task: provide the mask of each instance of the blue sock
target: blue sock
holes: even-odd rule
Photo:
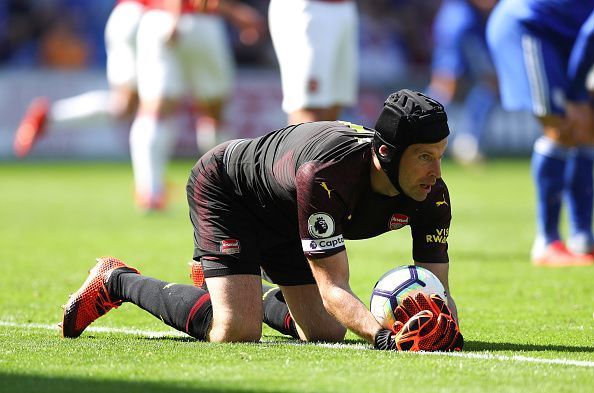
[[[532,160],[532,173],[536,187],[537,205],[537,236],[543,238],[546,244],[560,239],[559,226],[560,214],[564,184],[566,163],[569,152],[568,149],[545,137],[539,137],[534,145]]]
[[[571,234],[572,236],[579,235],[592,239],[593,196],[593,176],[594,154],[594,148],[588,147],[578,147],[570,157],[567,163],[566,173],[566,191]]]

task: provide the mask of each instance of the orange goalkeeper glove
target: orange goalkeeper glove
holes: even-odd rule
[[[397,307],[395,313],[397,320],[393,327],[393,331],[382,329],[375,336],[375,347],[381,349],[420,351],[444,351],[461,350],[463,346],[463,338],[458,326],[445,302],[437,295],[428,296],[422,293],[418,293],[412,296],[405,298],[402,305]]]

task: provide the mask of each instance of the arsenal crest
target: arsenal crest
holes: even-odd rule
[[[389,230],[396,230],[401,228],[409,224],[409,217],[405,215],[397,213],[396,213],[391,216],[389,223]]]

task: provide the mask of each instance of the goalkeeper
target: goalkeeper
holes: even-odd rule
[[[441,175],[441,160],[446,149],[449,132],[446,114],[441,104],[417,91],[401,90],[388,96],[374,129],[333,121],[314,122],[288,126],[258,138],[229,141],[216,147],[204,155],[192,169],[187,188],[190,216],[194,229],[196,271],[204,275],[206,282],[202,287],[169,283],[145,276],[115,258],[100,258],[83,285],[69,300],[65,307],[62,328],[63,337],[78,337],[91,322],[123,302],[132,302],[173,327],[197,339],[215,342],[251,342],[261,340],[262,321],[281,332],[306,341],[342,341],[348,329],[380,349],[421,350],[461,350],[463,340],[458,328],[455,303],[449,293],[447,239],[451,217],[449,194]],[[431,270],[442,282],[448,293],[448,306],[436,297],[410,298],[397,312],[399,320],[392,330],[382,328],[349,287],[349,265],[344,239],[365,239],[410,225],[415,264]],[[280,288],[262,288],[261,273]]]

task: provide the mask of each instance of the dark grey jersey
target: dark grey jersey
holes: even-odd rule
[[[447,239],[451,214],[449,196],[445,183],[439,179],[424,202],[417,202],[405,196],[388,197],[374,193],[371,189],[370,179],[372,131],[342,122],[314,122],[284,128],[255,139],[232,141],[226,149],[223,160],[225,169],[233,185],[236,196],[255,218],[260,232],[266,234],[266,241],[273,245],[300,239],[305,256],[321,257],[332,255],[344,249],[344,239],[360,239],[373,237],[388,231],[410,226],[413,239],[413,259],[424,262],[447,262]]]

